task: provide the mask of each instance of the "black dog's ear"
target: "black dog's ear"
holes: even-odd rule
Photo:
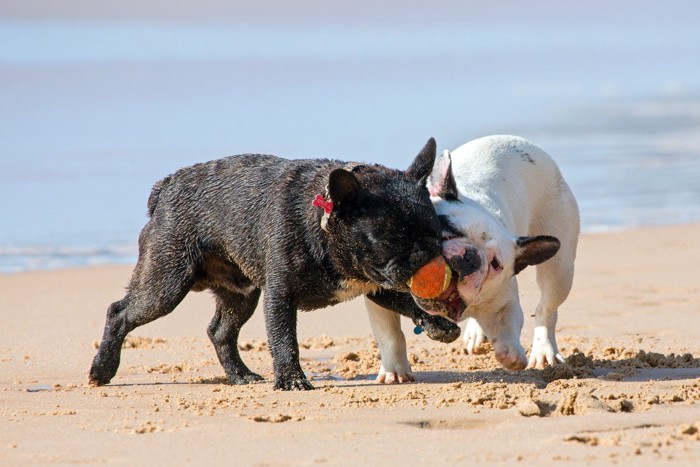
[[[422,184],[425,184],[426,180],[432,169],[436,155],[436,143],[435,139],[431,137],[426,143],[407,170],[406,169],[406,174]]]
[[[354,202],[357,198],[361,190],[361,186],[355,176],[350,172],[342,168],[333,170],[329,176],[328,188],[330,197],[333,203],[333,209],[343,210]]]
[[[560,242],[557,238],[550,236],[537,236],[533,237],[518,237],[516,241],[516,255],[513,275],[517,274],[528,266],[537,265],[553,257],[558,251],[560,247]]]
[[[459,195],[452,169],[451,155],[449,151],[445,150],[441,155],[437,157],[432,171],[428,180],[428,187],[431,196],[435,196],[450,201],[459,201]]]

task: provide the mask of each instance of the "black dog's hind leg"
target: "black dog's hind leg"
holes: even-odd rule
[[[103,385],[109,383],[117,371],[120,361],[121,347],[128,333],[134,329],[169,313],[182,301],[194,283],[193,269],[189,266],[187,258],[159,257],[154,254],[141,254],[130,282],[126,296],[122,300],[112,303],[108,309],[103,337],[96,355],[93,360],[89,375],[89,382],[93,385]]]
[[[260,296],[260,289],[254,289],[246,295],[229,291],[225,289],[214,289],[216,300],[216,310],[215,315],[208,327],[207,331],[210,339],[215,348],[219,360],[226,373],[229,383],[236,384],[245,384],[255,381],[264,380],[261,376],[251,371],[241,359],[238,349],[238,340],[240,329],[254,313]]]

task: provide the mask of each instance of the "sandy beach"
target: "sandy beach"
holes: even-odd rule
[[[433,465],[538,463],[652,464],[658,462],[697,465],[700,461],[700,287],[698,278],[700,224],[582,235],[573,292],[560,311],[557,334],[568,364],[544,371],[509,372],[500,368],[491,352],[468,356],[461,341],[443,345],[412,334],[409,322],[404,322],[416,384],[382,385],[373,382],[380,364],[362,300],[300,315],[298,329],[303,367],[317,389],[309,392],[281,392],[272,390],[271,365],[261,309],[241,332],[242,358],[268,381],[248,386],[228,386],[206,335],[206,326],[213,313],[213,301],[207,293],[192,294],[169,316],[134,331],[126,343],[119,372],[110,386],[88,388],[86,375],[101,333],[107,305],[121,297],[132,268],[113,266],[0,275],[0,465],[51,464],[186,465],[194,463],[248,465],[343,465],[372,464]],[[521,297],[527,315],[533,310],[538,296],[533,271],[524,272],[520,281]],[[521,340],[528,350],[533,318],[527,317]]]
[[[7,109],[0,130],[0,425],[0,466],[99,464],[139,466],[220,465],[554,465],[700,465],[700,143],[700,61],[687,58],[700,55],[700,2],[500,2],[408,1],[299,2],[222,0],[62,2],[6,0],[0,3],[0,100]],[[247,386],[229,386],[205,332],[215,307],[209,293],[193,293],[169,316],[134,331],[126,341],[119,371],[109,386],[88,387],[87,373],[101,337],[107,306],[122,297],[131,273],[138,233],[146,219],[146,199],[154,182],[182,167],[231,154],[250,152],[366,161],[404,169],[429,136],[437,138],[439,151],[485,135],[511,133],[529,138],[555,158],[578,200],[584,232],[580,240],[574,289],[560,311],[556,337],[568,363],[545,371],[506,372],[488,350],[468,356],[461,340],[445,345],[413,334],[411,322],[403,322],[416,383],[386,386],[375,382],[380,360],[362,300],[298,315],[302,366],[317,390],[289,393],[272,390],[272,365],[261,308],[241,331],[241,355],[251,369],[268,380]],[[529,351],[538,293],[533,270],[524,271],[519,283],[526,316],[521,341]]]

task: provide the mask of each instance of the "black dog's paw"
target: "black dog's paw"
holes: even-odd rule
[[[249,373],[235,375],[228,377],[228,384],[242,385],[265,380],[262,376],[252,372],[247,372]]]
[[[107,384],[111,381],[110,379],[104,380],[103,380],[92,375],[90,375],[88,379],[88,382],[89,386],[95,387],[102,386]]]
[[[305,378],[294,378],[296,379],[284,380],[276,380],[274,387],[276,389],[288,391],[295,390],[313,390],[314,388],[312,384]]]
[[[105,366],[98,363],[94,363],[91,368],[89,373],[88,380],[90,386],[101,386],[105,385],[109,383],[116,372],[111,369],[113,368],[105,368]]]
[[[428,337],[434,340],[445,343],[449,343],[457,339],[461,335],[461,330],[459,326],[453,322],[439,316],[426,314],[426,316],[416,321],[416,324],[422,326]]]

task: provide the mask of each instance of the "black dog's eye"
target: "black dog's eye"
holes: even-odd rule
[[[381,266],[384,268],[395,266],[399,266],[403,263],[408,261],[411,255],[409,251],[404,251],[392,257],[385,262]]]
[[[496,257],[494,255],[494,257],[491,263],[490,264],[493,269],[497,271],[501,270],[502,268],[501,264],[500,263]]]

